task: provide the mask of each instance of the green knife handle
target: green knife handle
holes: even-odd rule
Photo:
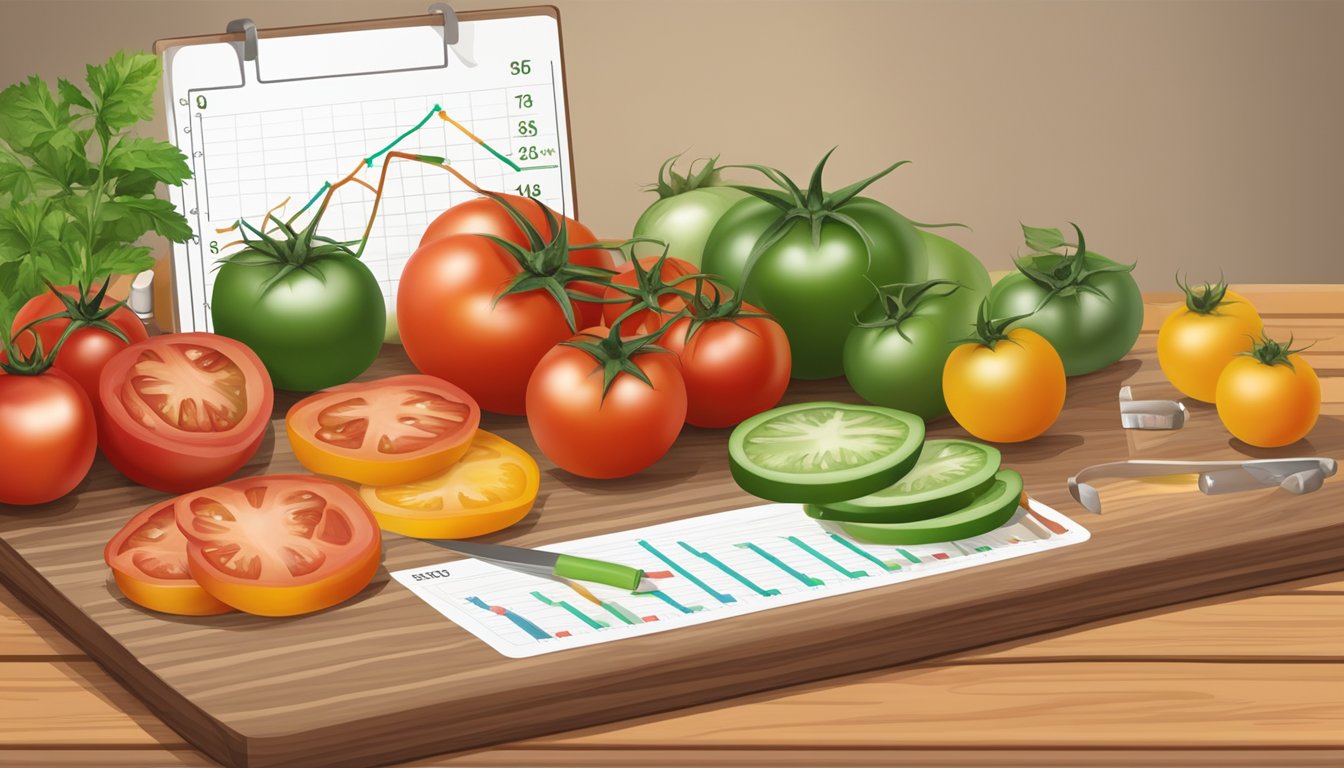
[[[643,576],[642,570],[608,562],[561,554],[554,565],[553,571],[556,576],[577,580],[599,583],[627,590],[637,590]]]

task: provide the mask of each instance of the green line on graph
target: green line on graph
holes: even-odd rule
[[[824,585],[824,581],[807,575],[793,568],[776,557],[753,543],[737,544],[737,546],[750,549],[774,565],[792,576],[804,584],[811,587]]]
[[[763,589],[747,578],[722,562],[710,554],[698,551],[683,541],[676,542],[693,555],[705,560],[759,595],[765,597],[780,595],[779,589]]]
[[[795,536],[790,536],[786,539],[794,544],[823,563],[851,579],[860,578],[868,576],[867,572],[863,571],[852,571],[845,568],[827,556],[812,547]]]
[[[565,601],[553,601],[540,593],[535,591],[531,593],[533,597],[550,606],[560,607],[581,620],[590,627],[594,629],[600,629],[609,627],[607,623],[597,620],[591,618],[567,602]]]
[[[634,624],[641,623],[642,620],[618,604],[611,603],[603,601],[601,606],[626,624]]]
[[[922,562],[922,560],[905,549],[897,547],[897,552],[911,562],[917,564]]]
[[[901,565],[897,563],[892,563],[884,561],[868,552],[862,549],[846,539],[832,532],[830,536],[839,543],[852,551],[856,554],[866,559],[883,568],[889,572],[901,570]]]

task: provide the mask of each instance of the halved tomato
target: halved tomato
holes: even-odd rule
[[[461,388],[429,375],[401,375],[374,381],[350,383],[325,390],[297,402],[287,413],[286,426],[293,452],[301,464],[312,472],[372,485],[386,485],[412,482],[443,472],[466,453],[479,426],[480,410],[475,400]]]
[[[465,456],[443,474],[413,483],[379,487],[361,486],[360,495],[383,529],[415,538],[469,538],[500,530],[521,520],[532,508],[539,490],[539,468],[534,459],[521,448],[492,433],[478,431]]]
[[[369,584],[381,560],[381,534],[375,520],[352,489],[332,481],[305,475],[270,475],[242,479],[178,497],[174,504],[175,522],[187,539],[188,570],[207,592],[230,606],[249,613],[270,616],[298,615],[324,609],[349,599]]]
[[[127,598],[145,608],[164,613],[193,616],[215,615],[232,611],[231,607],[211,596],[192,578],[187,565],[187,540],[176,525],[174,514],[174,500],[170,499],[151,506],[134,516],[106,545],[104,555],[119,588]]]
[[[129,346],[107,362],[99,381],[98,445],[114,466],[133,481],[165,492],[182,493],[221,482],[242,467],[257,451],[269,426],[274,399],[270,377],[257,355],[238,341],[208,333],[188,333],[153,337]]]

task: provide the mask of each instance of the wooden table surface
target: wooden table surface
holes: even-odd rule
[[[1283,766],[1344,764],[1344,577],[1341,573],[1268,586],[902,667],[815,683],[672,713],[413,763],[418,766],[793,765],[1016,765],[1027,766],[1134,765]],[[212,766],[64,637],[0,587],[0,766]],[[1306,356],[1322,376],[1325,415],[1344,416],[1344,286],[1246,286],[1242,291],[1260,308],[1271,333],[1317,342]],[[1157,328],[1178,297],[1152,293],[1141,348],[1152,349]]]

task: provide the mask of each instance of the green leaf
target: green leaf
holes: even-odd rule
[[[96,123],[107,136],[154,117],[153,96],[160,77],[160,65],[156,56],[147,53],[135,54],[119,51],[102,66],[87,66],[87,81],[91,94]]]
[[[186,242],[192,236],[192,231],[186,219],[179,213],[171,202],[156,198],[141,198],[126,196],[117,196],[103,206],[104,218],[109,221],[131,222],[143,232],[152,230],[174,242]],[[134,237],[122,237],[121,240],[134,240]]]
[[[13,284],[13,291],[28,298],[41,292],[44,279],[59,284],[73,283],[74,267],[70,251],[62,241],[61,232],[65,217],[63,211],[44,200],[33,200],[17,204],[0,211],[0,263],[8,268],[7,281]]]
[[[35,76],[0,91],[0,137],[17,151],[27,154],[37,147],[60,145],[68,149],[75,149],[76,136],[69,126],[68,110],[58,105],[46,84]]]
[[[92,261],[91,274],[86,277],[90,284],[99,282],[112,275],[134,275],[154,267],[154,260],[151,247],[117,244],[103,247],[95,251]]]
[[[1064,245],[1065,241],[1060,230],[1056,228],[1044,228],[1021,225],[1027,246],[1035,251],[1049,251]]]
[[[123,137],[109,151],[106,168],[109,175],[120,176],[137,172],[143,172],[164,183],[177,186],[191,175],[185,155],[176,147],[166,142],[145,138]]]
[[[62,78],[58,80],[58,93],[60,100],[60,104],[68,110],[70,107],[77,106],[81,107],[86,110],[93,110],[92,105],[80,89],[74,83]]]
[[[34,182],[27,167],[9,154],[0,152],[0,194],[9,194],[13,202],[23,201],[32,195],[34,191]]]

